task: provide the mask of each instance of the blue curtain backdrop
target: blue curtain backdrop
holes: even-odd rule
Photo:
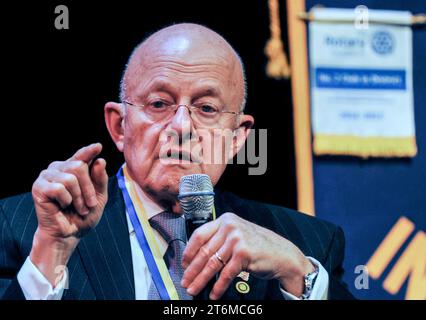
[[[405,299],[407,288],[408,278],[413,277],[411,272],[399,291],[394,294],[389,293],[382,285],[413,239],[419,232],[424,235],[426,224],[426,79],[426,27],[413,28],[413,70],[415,122],[418,151],[417,157],[410,159],[375,159],[365,160],[347,157],[313,157],[316,216],[329,220],[343,227],[346,235],[345,279],[354,295],[362,299]],[[369,278],[369,289],[356,289],[355,282],[358,275],[355,271],[356,266],[366,264],[391,229],[403,215],[415,224],[413,231],[377,279]],[[308,0],[305,5],[307,10],[317,4],[337,8],[353,8],[362,4],[371,9],[408,10],[414,14],[426,12],[426,1],[420,0],[391,1],[373,0],[366,1]],[[415,279],[424,283],[426,261],[423,261],[423,276]],[[416,250],[426,250],[425,246]]]

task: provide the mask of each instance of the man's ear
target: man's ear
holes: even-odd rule
[[[235,129],[233,139],[231,151],[231,159],[237,154],[244,145],[250,132],[250,131],[254,124],[254,119],[251,115],[241,114],[243,115],[239,115],[239,126]]]
[[[124,119],[124,109],[123,111],[124,106],[121,104],[113,102],[109,102],[105,104],[104,110],[105,122],[111,137],[116,145],[119,151],[123,152],[124,146],[124,129],[123,125]]]

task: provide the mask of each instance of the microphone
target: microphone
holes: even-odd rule
[[[212,216],[214,201],[214,192],[210,177],[205,174],[194,174],[181,177],[180,181],[178,198],[186,221],[186,225],[188,240],[195,229],[212,220]],[[217,278],[213,277],[206,286],[193,300],[209,300],[209,294]]]
[[[181,177],[180,181],[178,198],[186,221],[188,239],[192,235],[193,231],[200,226],[212,220],[212,214],[214,202],[214,193],[212,184],[209,176],[205,174],[194,174]]]

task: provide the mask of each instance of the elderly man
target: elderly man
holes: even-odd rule
[[[187,241],[177,195],[180,177],[197,172],[209,175],[213,184],[217,183],[225,169],[227,161],[235,155],[244,143],[254,122],[252,117],[243,113],[246,95],[244,70],[241,60],[233,49],[220,35],[205,27],[193,24],[177,24],[156,32],[138,46],[131,55],[122,80],[121,103],[110,102],[105,105],[105,119],[109,132],[119,151],[124,153],[125,163],[116,177],[108,179],[105,160],[97,158],[103,146],[94,143],[79,150],[68,160],[54,162],[38,176],[31,193],[0,201],[0,295],[6,299],[190,299],[207,290],[209,299],[306,299],[351,298],[341,281],[344,241],[341,229],[327,223],[284,208],[241,199],[232,194],[217,191],[214,199],[218,218],[199,227]],[[209,153],[218,154],[223,161],[213,162],[205,160]],[[230,132],[230,143],[224,143],[224,137]]]

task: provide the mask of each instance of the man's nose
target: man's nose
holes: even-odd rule
[[[186,140],[191,140],[191,135],[194,129],[192,120],[189,108],[185,105],[179,105],[170,123],[169,127],[179,138],[180,145]]]

